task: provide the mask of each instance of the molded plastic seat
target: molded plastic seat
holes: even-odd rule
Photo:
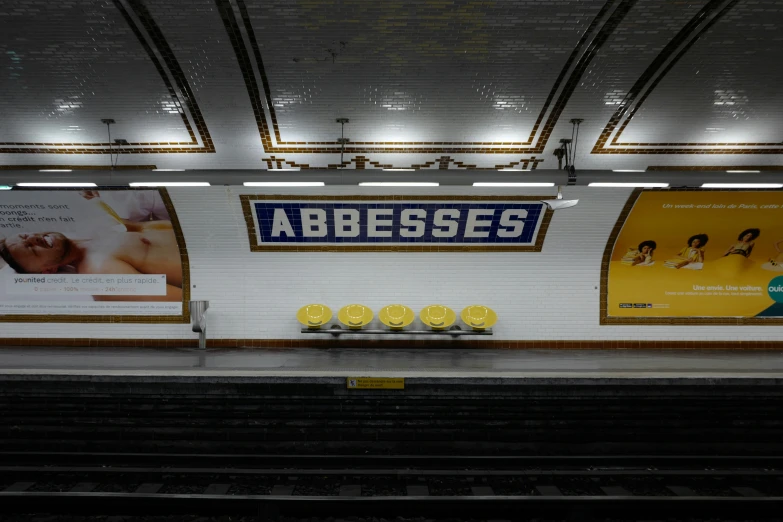
[[[491,309],[483,305],[470,305],[462,310],[460,317],[465,324],[475,330],[483,330],[492,327],[497,321],[497,314]]]
[[[319,328],[328,322],[332,317],[332,311],[328,306],[320,304],[308,304],[298,310],[296,317],[300,323],[309,328]]]
[[[385,325],[397,330],[402,329],[406,326],[410,325],[415,319],[415,314],[412,309],[404,305],[398,304],[392,304],[381,309],[378,316],[381,322]]]
[[[371,322],[373,318],[373,312],[369,307],[359,304],[349,304],[340,309],[338,313],[338,320],[345,325],[353,329],[359,329]]]
[[[421,310],[420,315],[421,321],[426,325],[434,329],[438,330],[447,328],[455,322],[456,318],[456,313],[448,307],[444,305],[434,304],[435,305],[430,305]]]

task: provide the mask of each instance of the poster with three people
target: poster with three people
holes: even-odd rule
[[[620,318],[625,325],[637,317],[643,323],[658,318],[693,318],[726,319],[726,324],[737,324],[737,318],[783,319],[783,194],[779,191],[708,191],[670,190],[666,191],[645,191],[632,195],[632,206],[613,244],[604,283],[606,292],[606,314],[602,319]]]

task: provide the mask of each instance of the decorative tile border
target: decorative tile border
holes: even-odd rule
[[[114,4],[148,55],[161,77],[175,105],[181,109],[180,114],[183,122],[191,138],[190,142],[147,142],[131,143],[121,148],[114,146],[110,149],[110,143],[42,143],[8,142],[0,143],[0,153],[18,153],[91,154],[178,153],[215,153],[215,148],[206,124],[186,76],[162,32],[141,0],[111,0]],[[146,37],[145,33],[165,62],[165,69]],[[176,89],[169,79],[166,68],[176,84]],[[195,125],[195,130],[185,111],[189,113]],[[136,22],[137,18],[145,31]],[[201,146],[195,132],[201,140]]]
[[[368,164],[377,169],[398,169],[429,170],[433,165],[438,164],[438,170],[448,170],[452,163],[457,169],[476,170],[511,168],[518,166],[525,170],[536,170],[537,166],[545,160],[534,156],[527,158],[522,158],[518,161],[513,161],[506,164],[497,164],[493,167],[482,167],[457,161],[448,156],[442,156],[436,159],[422,163],[405,166],[398,166],[391,164],[384,164],[378,161],[374,161],[362,155],[358,155],[339,164],[328,164],[325,168],[330,169],[340,169],[355,163],[355,170],[367,170]],[[305,170],[323,169],[324,167],[312,167],[308,164],[302,164],[272,155],[261,160],[267,164],[268,170],[281,169],[288,166]]]
[[[645,101],[676,64],[712,26],[735,7],[740,0],[711,0],[700,10],[660,52],[631,88],[599,136],[591,152],[595,154],[782,154],[783,150],[780,143],[642,143],[620,142],[621,135]]]
[[[593,58],[637,0],[608,0],[588,27],[569,57],[556,80],[526,142],[353,142],[345,145],[345,151],[351,153],[451,153],[512,154],[523,152],[542,153],[563,110]],[[246,86],[264,149],[268,153],[333,153],[340,150],[338,142],[291,142],[282,140],[260,49],[244,0],[215,0],[236,55]]]
[[[373,245],[351,246],[315,246],[299,245],[291,246],[269,245],[259,245],[250,201],[263,200],[281,200],[281,195],[245,195],[239,195],[246,223],[251,251],[256,252],[400,252],[540,252],[554,212],[547,206],[541,222],[534,246],[513,246],[509,245],[491,246],[486,245],[466,246],[436,245],[399,245],[391,246]],[[291,198],[299,200],[326,201],[367,201],[371,200],[382,201],[429,201],[433,200],[458,201],[541,201],[542,196],[377,196],[302,196],[296,195]]]
[[[640,194],[644,191],[658,191],[658,189],[635,189],[624,206],[615,224],[609,237],[602,257],[600,279],[599,318],[599,325],[734,325],[738,326],[747,325],[755,325],[776,326],[783,325],[783,318],[760,318],[756,317],[740,318],[700,318],[662,317],[616,317],[608,315],[608,279],[611,256],[617,239]],[[662,189],[667,192],[678,192],[709,191],[713,189],[705,189],[687,188],[685,189]],[[725,189],[714,189],[716,191],[728,191]]]
[[[0,315],[0,323],[138,323],[155,324],[190,323],[190,313],[189,309],[190,295],[190,274],[189,259],[185,240],[177,214],[166,188],[158,188],[159,192],[170,218],[180,252],[182,269],[182,281],[183,301],[182,314],[177,316],[125,315],[25,315]],[[144,190],[132,188],[111,188],[115,190]],[[46,189],[69,191],[74,189]],[[0,339],[1,346],[4,340]],[[31,339],[35,341],[40,339]]]

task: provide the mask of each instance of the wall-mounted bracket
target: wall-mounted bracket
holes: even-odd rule
[[[449,329],[441,330],[416,330],[366,329],[344,329],[338,325],[334,325],[329,328],[324,329],[316,328],[302,328],[300,333],[315,334],[329,334],[336,338],[343,334],[376,335],[412,335],[437,336],[448,335],[453,337],[468,336],[484,336],[493,335],[492,329],[478,330],[463,330],[456,326]]]

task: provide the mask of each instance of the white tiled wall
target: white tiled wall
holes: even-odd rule
[[[191,263],[192,298],[210,300],[209,331],[210,338],[269,339],[302,338],[294,312],[305,303],[322,302],[336,310],[347,303],[360,302],[376,310],[387,304],[399,302],[418,310],[429,303],[444,303],[458,311],[467,304],[480,303],[493,307],[500,316],[493,339],[543,340],[548,339],[593,340],[777,340],[783,333],[783,327],[734,326],[598,326],[600,262],[608,236],[630,192],[625,189],[565,188],[565,199],[580,199],[578,206],[555,212],[542,253],[254,253],[249,250],[248,237],[238,195],[243,193],[256,194],[260,192],[238,187],[215,187],[208,189],[171,189],[170,193],[185,234]],[[3,337],[194,338],[189,325],[23,324],[3,324]],[[394,194],[521,194],[523,192],[455,187],[434,189],[394,189]],[[327,187],[317,194],[358,194],[359,188]],[[383,189],[365,189],[362,194],[383,194]],[[286,194],[309,193],[302,190],[287,190]],[[551,197],[549,188],[537,193]]]

